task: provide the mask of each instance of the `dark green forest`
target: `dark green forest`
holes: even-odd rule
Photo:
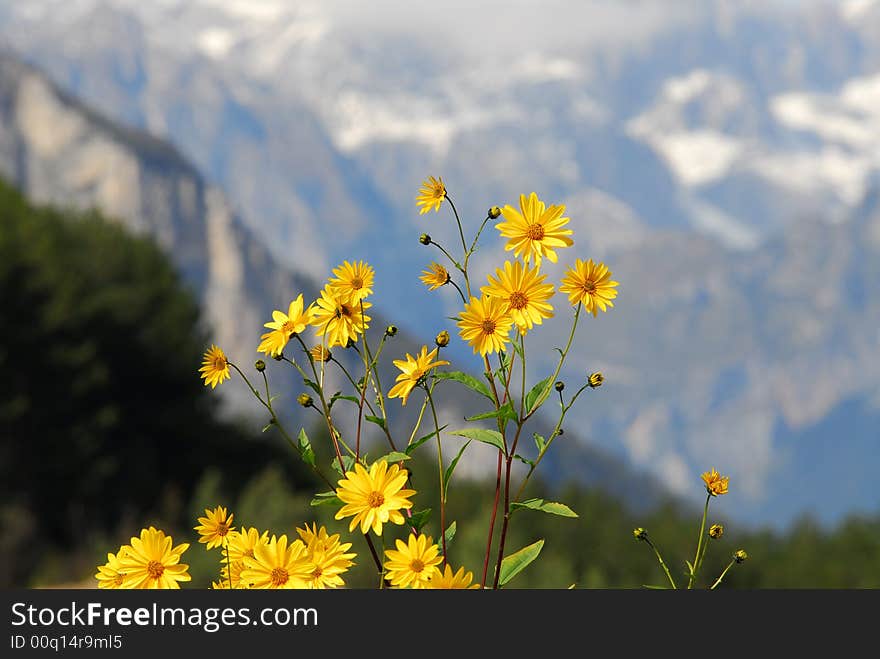
[[[377,578],[363,537],[348,535],[348,523],[333,521],[334,506],[311,506],[314,493],[323,489],[272,427],[264,433],[258,420],[222,420],[217,396],[199,380],[198,369],[210,334],[200,321],[198,304],[162,251],[148,239],[131,235],[99,214],[33,207],[10,186],[0,182],[0,521],[0,587],[93,586],[94,568],[142,527],[154,524],[191,546],[183,558],[191,567],[193,588],[211,587],[221,555],[204,550],[192,528],[206,507],[230,506],[236,523],[295,536],[295,528],[316,520],[351,541],[358,557],[345,582],[355,588],[376,586]],[[646,527],[676,579],[684,583],[684,561],[693,557],[704,491],[697,481],[692,502],[656,501],[637,514],[602,491],[572,486],[557,488],[558,498],[579,514],[575,520],[523,509],[514,514],[507,546],[512,551],[543,538],[546,544],[540,557],[510,583],[515,588],[633,588],[664,584],[665,577],[649,547],[633,538],[633,527]],[[710,544],[702,576],[710,583],[741,547],[750,558],[729,572],[720,588],[880,588],[880,517],[853,517],[828,530],[805,518],[788,531],[743,529],[725,519],[724,497],[713,500],[709,523],[724,522],[725,534]],[[493,488],[453,478],[446,516],[458,529],[449,546],[449,561],[481,575]],[[435,483],[437,466],[428,445],[410,465],[417,483]],[[404,534],[402,527],[386,527],[385,547]],[[531,496],[545,496],[546,486],[537,481],[529,485]],[[321,432],[309,429],[321,460]],[[435,515],[424,529],[436,539],[438,531]],[[417,506],[438,509],[419,494]],[[221,386],[243,386],[234,380]]]

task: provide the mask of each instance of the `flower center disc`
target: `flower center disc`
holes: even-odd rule
[[[416,573],[420,573],[424,568],[423,562],[419,559],[413,559],[410,565],[411,570]]]
[[[282,331],[288,334],[293,334],[294,332],[294,325],[291,321],[287,320],[289,321],[284,322],[282,326]]]
[[[543,239],[545,234],[543,225],[539,224],[529,224],[526,233],[528,238],[532,240],[539,241]]]
[[[591,280],[587,280],[583,283],[582,287],[585,292],[589,294],[592,294],[596,292],[596,283]]]
[[[270,576],[272,585],[277,587],[286,584],[289,579],[289,575],[286,569],[278,567],[275,567],[271,572]]]
[[[364,284],[362,278],[356,276],[352,279],[351,284],[352,288],[357,289],[355,290],[360,289],[362,288]]]
[[[370,507],[375,508],[379,507],[384,504],[385,499],[383,494],[375,491],[370,493],[367,499],[367,502]]]
[[[157,579],[161,577],[165,569],[163,565],[157,561],[153,560],[148,563],[146,570],[150,577],[154,579]]]
[[[219,523],[217,530],[217,535],[222,537],[227,535],[229,531],[229,527],[227,523]]]
[[[481,326],[484,334],[489,335],[494,334],[496,327],[495,320],[487,319],[482,322]]]
[[[509,299],[510,306],[514,309],[519,310],[523,309],[528,303],[528,298],[521,292],[517,291],[512,294]]]

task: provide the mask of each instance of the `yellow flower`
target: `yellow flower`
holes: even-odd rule
[[[315,362],[325,362],[329,361],[332,357],[332,352],[325,348],[322,344],[318,344],[313,347],[310,351],[311,356]]]
[[[444,360],[433,361],[438,356],[439,348],[435,348],[429,354],[427,346],[422,346],[420,353],[415,358],[407,352],[405,360],[393,360],[394,365],[403,372],[397,376],[396,383],[388,393],[388,398],[401,397],[404,407],[412,390],[418,383],[431,369],[451,363]]]
[[[436,572],[428,582],[425,587],[431,589],[476,589],[480,588],[480,584],[472,584],[473,577],[473,573],[470,571],[465,572],[464,567],[460,567],[458,571],[454,573],[450,565],[447,564],[443,573]]]
[[[306,588],[315,566],[308,560],[308,552],[305,544],[298,539],[288,545],[287,535],[282,535],[278,538],[273,535],[268,543],[257,543],[254,547],[254,557],[246,556],[243,559],[245,567],[240,574],[240,579],[254,589],[283,589]]]
[[[423,275],[419,278],[428,288],[430,292],[449,283],[451,278],[446,268],[437,262],[433,262],[429,265],[427,270],[423,270]]]
[[[227,518],[227,508],[219,506],[212,510],[205,508],[205,517],[198,517],[199,526],[193,528],[200,533],[199,543],[206,543],[206,549],[210,550],[215,547],[226,546],[228,538],[228,535],[233,528],[232,523],[234,515],[230,514]]]
[[[240,561],[247,557],[253,557],[255,547],[259,544],[267,544],[269,540],[269,536],[268,531],[263,531],[261,535],[256,528],[251,527],[246,529],[242,528],[241,532],[233,531],[229,532],[227,550],[229,560],[233,562]]]
[[[711,470],[702,474],[701,477],[705,484],[706,485],[707,493],[713,496],[722,495],[728,493],[728,487],[729,477],[722,477],[713,467]]]
[[[321,296],[316,303],[317,307],[312,323],[316,328],[316,333],[329,348],[338,345],[344,348],[348,345],[349,340],[356,340],[358,335],[367,329],[371,318],[361,311],[369,308],[373,305],[365,300],[353,305],[343,298],[328,284],[321,292]]]
[[[366,534],[371,528],[377,535],[381,535],[383,524],[389,522],[399,525],[404,524],[404,516],[399,510],[412,508],[413,503],[408,499],[417,492],[409,489],[402,489],[409,475],[407,470],[401,468],[396,463],[389,466],[383,459],[371,464],[369,472],[359,463],[355,463],[355,469],[346,473],[346,477],[338,482],[337,495],[345,505],[334,515],[337,520],[353,515],[349,528],[351,532],[360,524],[362,533]]]
[[[577,259],[574,267],[567,270],[558,291],[568,295],[569,301],[572,306],[582,303],[587,311],[596,316],[599,309],[607,311],[606,307],[614,307],[612,300],[616,298],[618,293],[616,289],[618,282],[610,280],[611,272],[604,263],[594,263],[592,259],[586,262]]]
[[[116,554],[107,553],[107,563],[97,567],[98,572],[94,575],[98,582],[98,587],[104,589],[117,589],[121,588],[124,580],[124,575],[121,571],[120,559],[123,557],[124,552],[121,548]]]
[[[351,304],[355,305],[372,293],[372,288],[374,277],[374,269],[362,260],[352,264],[347,261],[332,271],[336,277],[329,280],[329,286],[335,290],[337,295]]]
[[[505,261],[503,269],[496,269],[496,277],[488,276],[489,285],[480,288],[482,294],[502,299],[509,303],[509,312],[522,335],[537,325],[542,324],[543,319],[553,317],[552,306],[546,302],[554,293],[553,284],[544,284],[547,275],[541,275],[537,267],[532,268],[519,262]]]
[[[384,552],[387,559],[384,564],[386,571],[386,577],[391,584],[399,588],[405,588],[410,587],[416,589],[425,588],[432,577],[440,573],[437,566],[442,562],[438,546],[432,542],[432,538],[423,534],[418,535],[410,534],[407,543],[397,538],[396,543],[397,550],[388,549]]]
[[[320,589],[341,587],[345,585],[340,575],[347,571],[354,563],[355,553],[344,553],[352,547],[352,543],[340,543],[340,534],[329,535],[323,525],[318,530],[316,522],[311,528],[306,523],[305,528],[296,528],[301,539],[307,546],[309,559],[315,566],[308,584],[309,588]]]
[[[205,386],[210,385],[213,389],[225,380],[231,378],[230,374],[229,363],[222,349],[213,344],[209,350],[203,355],[203,366],[199,369],[205,382]]]
[[[312,321],[315,309],[312,305],[304,309],[303,295],[301,293],[296,299],[290,302],[287,314],[279,310],[273,310],[273,320],[263,325],[273,331],[261,335],[261,342],[256,351],[274,356],[280,355],[293,335],[301,333]]]
[[[438,211],[446,195],[446,190],[442,178],[436,178],[429,176],[423,183],[416,198],[417,206],[421,207],[418,213],[425,214],[431,210]]]
[[[600,372],[593,372],[588,377],[588,385],[592,388],[597,388],[601,386],[604,382],[604,375]]]
[[[570,229],[562,229],[571,219],[563,216],[565,205],[552,205],[547,207],[533,191],[528,198],[523,194],[520,195],[520,212],[507,204],[501,212],[505,220],[495,225],[502,237],[509,239],[505,247],[506,251],[514,250],[514,256],[521,257],[527,263],[534,256],[536,264],[540,265],[542,257],[546,256],[552,262],[558,262],[555,249],[570,246],[574,243],[568,236],[574,232]]]
[[[130,589],[179,589],[179,582],[192,580],[188,570],[188,565],[180,563],[181,556],[189,546],[189,543],[183,543],[174,547],[171,537],[151,526],[141,530],[139,537],[132,537],[129,544],[122,547],[123,556],[119,556],[120,570],[125,574],[122,588]]]
[[[509,341],[509,334],[514,322],[508,311],[509,305],[507,301],[499,298],[483,295],[481,300],[471,296],[470,303],[466,305],[457,324],[460,329],[460,337],[473,347],[474,352],[483,355],[503,350],[505,346]]]
[[[221,565],[220,577],[222,582],[226,583],[228,589],[231,578],[231,587],[234,589],[249,589],[251,585],[241,581],[241,573],[246,567],[243,560],[238,560],[232,562],[227,565]]]
[[[212,581],[211,589],[229,589],[229,582],[221,579],[220,581]]]
[[[716,539],[720,538],[723,535],[724,531],[723,525],[716,524],[711,525],[708,533],[711,538]]]

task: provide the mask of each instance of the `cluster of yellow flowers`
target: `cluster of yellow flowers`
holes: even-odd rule
[[[416,588],[461,588],[500,587],[539,555],[543,539],[506,557],[505,544],[510,514],[519,507],[572,518],[578,515],[562,503],[522,498],[527,482],[561,430],[565,416],[582,392],[603,385],[602,373],[589,373],[579,390],[569,396],[558,376],[571,346],[582,310],[595,316],[613,307],[618,285],[605,263],[577,258],[565,271],[557,287],[541,269],[543,259],[558,263],[557,251],[574,245],[564,205],[546,203],[534,192],[520,195],[518,206],[491,207],[469,246],[463,226],[441,177],[425,179],[415,200],[421,215],[450,205],[461,237],[461,258],[424,233],[418,242],[435,247],[448,259],[448,266],[432,260],[419,277],[430,292],[451,284],[457,291],[464,306],[455,319],[460,339],[480,355],[485,383],[463,372],[439,372],[451,362],[440,358],[440,350],[450,344],[449,332],[439,332],[430,351],[427,345],[392,362],[400,373],[386,394],[379,383],[378,364],[386,339],[396,335],[397,327],[388,326],[375,353],[367,340],[375,272],[365,261],[345,261],[333,270],[316,299],[307,305],[301,292],[282,310],[274,310],[256,352],[293,365],[320,400],[304,392],[296,398],[302,407],[318,410],[326,423],[334,456],[332,467],[343,477],[334,484],[321,471],[304,428],[296,440],[287,434],[274,408],[264,360],[254,364],[264,381],[266,393],[260,392],[216,344],[205,352],[200,372],[206,386],[216,387],[237,372],[271,416],[271,422],[331,489],[315,498],[339,505],[335,520],[349,519],[349,533],[359,530],[369,547],[383,587]],[[297,529],[297,540],[252,528],[235,529],[225,507],[217,507],[199,519],[200,542],[222,549],[220,576],[213,588],[332,588],[344,586],[343,574],[355,563],[351,545],[316,524]],[[472,571],[448,563],[447,537],[454,533],[454,524],[447,527],[445,505],[450,476],[467,443],[446,467],[443,460],[440,428],[432,393],[438,381],[454,379],[491,401],[493,409],[468,420],[492,419],[498,430],[475,428],[448,430],[447,434],[487,443],[498,449],[495,501],[489,525],[481,582],[475,583]],[[174,588],[191,577],[179,561],[188,544],[172,547],[172,539],[150,526],[101,566],[96,577],[101,587]],[[568,344],[562,349],[554,372],[526,391],[526,335],[554,315],[552,299],[558,290],[575,310]],[[418,446],[434,436],[437,443],[440,514],[439,544],[423,531],[426,518],[413,511],[411,474],[402,464]],[[489,274],[477,294],[472,294],[470,261],[485,226],[492,220],[512,257]],[[559,419],[548,437],[534,433],[538,455],[531,460],[515,452],[524,427],[555,389],[559,398]],[[395,442],[384,400],[398,397],[404,406],[417,387],[426,394],[416,424],[402,453]],[[361,449],[361,420],[380,426],[392,452],[368,463]],[[330,409],[340,396],[357,404],[357,430],[354,441],[339,431]],[[353,388],[356,396],[326,395],[323,386],[326,363],[334,361]],[[406,539],[397,539],[381,560],[371,537],[381,537],[385,525],[408,526]],[[358,347],[365,374],[357,381],[332,352]],[[713,470],[702,475],[710,497],[727,493],[727,479]],[[511,490],[511,463],[517,458],[530,467],[516,490]],[[415,440],[427,406],[434,420],[434,431]],[[518,357],[522,366],[520,396],[512,395],[513,363]],[[691,572],[692,582],[704,555],[702,538]],[[308,363],[298,361],[287,348],[295,340]],[[316,342],[310,347],[302,337],[307,328],[312,328]],[[644,529],[635,529],[636,538],[652,544]],[[497,542],[494,575],[490,572],[490,555]],[[711,526],[709,537],[721,537],[720,525]],[[497,534],[494,524],[500,506],[501,530]],[[492,354],[499,359],[498,371],[489,364]]]

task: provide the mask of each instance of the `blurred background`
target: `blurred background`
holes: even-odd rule
[[[454,338],[447,353],[461,371],[480,367],[448,318],[460,309],[454,289],[427,295],[417,276],[437,254],[417,243],[420,232],[452,246],[458,234],[448,208],[420,217],[413,200],[424,177],[441,175],[471,235],[492,205],[516,204],[521,192],[566,205],[576,241],[548,271],[555,281],[575,258],[602,259],[621,285],[614,310],[583,322],[562,378],[573,384],[600,370],[607,382],[573,409],[563,438],[542,464],[534,495],[558,497],[581,514],[578,520],[522,516],[514,524],[513,548],[546,537],[544,556],[516,582],[528,587],[636,587],[662,579],[651,552],[632,541],[632,526],[647,526],[674,565],[692,553],[704,491],[698,475],[713,466],[730,478],[730,494],[713,501],[713,513],[728,529],[710,567],[720,569],[741,545],[753,559],[728,577],[728,587],[880,587],[880,333],[880,2],[873,0],[444,2],[229,0],[0,0],[0,586],[93,585],[94,567],[144,525],[161,525],[195,546],[194,520],[208,506],[229,505],[245,523],[287,533],[313,519],[343,531],[327,509],[308,505],[318,485],[274,433],[260,433],[266,420],[240,380],[207,392],[196,374],[205,347],[217,342],[237,364],[251,365],[263,323],[300,291],[313,298],[332,268],[344,260],[367,260],[376,270],[374,329],[393,323],[402,329],[395,358],[447,328]],[[461,561],[478,572],[494,478],[492,453],[470,448],[449,504],[461,532],[455,546]],[[557,317],[536,336],[529,376],[545,377],[571,320],[559,297]],[[314,426],[294,404],[302,382],[279,373],[278,386],[292,428]],[[497,233],[488,230],[472,263],[481,274],[504,261]],[[217,559],[197,545],[188,552],[196,586],[209,586]],[[451,387],[442,416],[457,423],[470,404]],[[351,584],[370,585],[366,548],[362,559]]]

